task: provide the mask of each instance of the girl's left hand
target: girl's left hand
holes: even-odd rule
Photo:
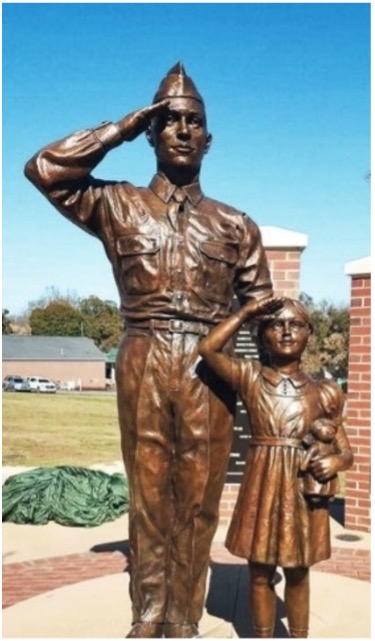
[[[321,482],[326,481],[333,477],[341,468],[340,459],[340,455],[329,455],[324,457],[310,461],[309,469],[313,472],[314,476]]]

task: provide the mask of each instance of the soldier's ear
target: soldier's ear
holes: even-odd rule
[[[151,127],[148,127],[145,133],[146,135],[146,137],[150,145],[150,146],[154,147],[154,141]]]
[[[208,133],[206,139],[206,144],[205,148],[204,153],[207,153],[209,150],[211,146],[212,140],[213,139],[212,134]]]

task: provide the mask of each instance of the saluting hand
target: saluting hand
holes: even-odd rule
[[[146,131],[152,119],[167,109],[170,101],[167,98],[152,105],[139,110],[134,111],[126,116],[117,123],[118,126],[121,131],[122,137],[124,141],[132,141],[142,133]]]
[[[244,310],[248,319],[260,315],[265,316],[273,314],[283,307],[283,298],[271,295],[267,295],[259,299],[250,301],[244,306]]]

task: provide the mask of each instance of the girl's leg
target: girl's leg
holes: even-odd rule
[[[308,635],[309,611],[309,598],[310,594],[309,575],[309,569],[304,567],[297,568],[284,568],[286,584],[285,589],[285,603],[290,633],[290,637],[297,638],[306,638]]]
[[[249,563],[250,573],[250,606],[254,623],[255,638],[273,638],[276,610],[276,595],[274,587],[274,580],[276,567],[263,564]]]

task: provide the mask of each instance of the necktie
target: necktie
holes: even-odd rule
[[[177,187],[173,194],[168,207],[167,214],[169,220],[172,226],[176,232],[178,224],[177,222],[178,214],[184,212],[184,205],[187,198],[186,194]]]

